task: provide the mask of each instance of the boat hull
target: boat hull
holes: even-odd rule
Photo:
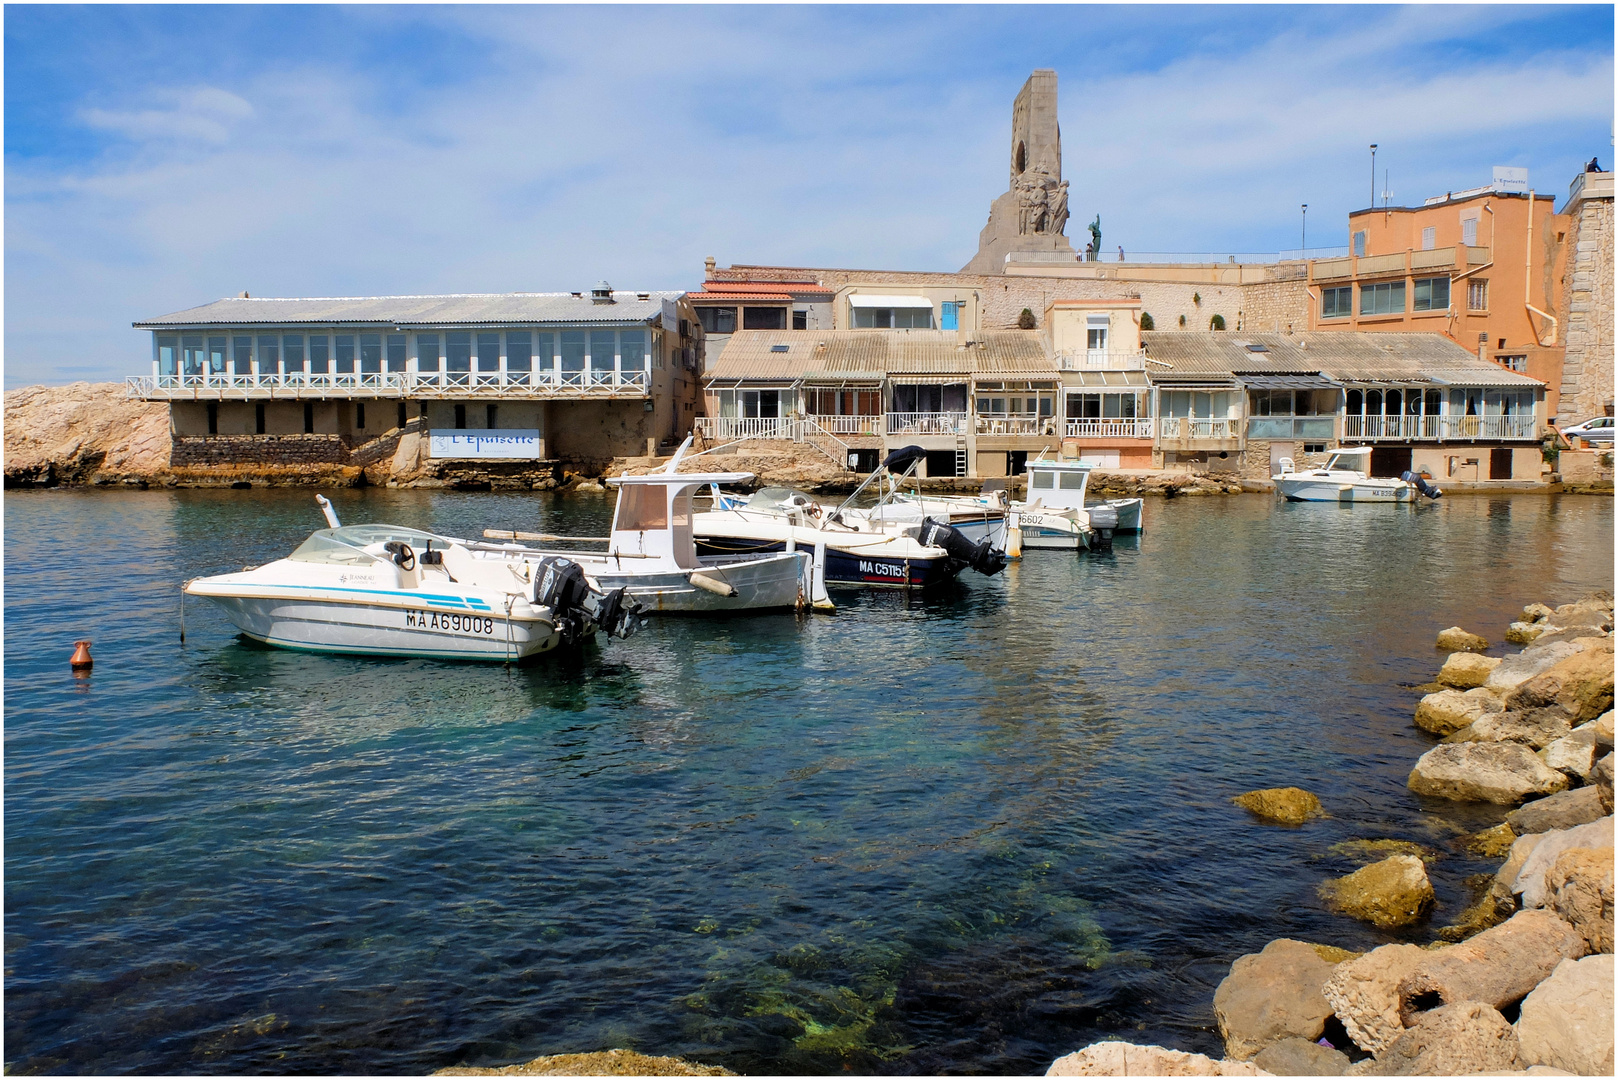
[[[1355,481],[1302,478],[1288,475],[1274,479],[1277,492],[1289,501],[1310,502],[1329,502],[1347,504],[1412,502],[1415,495],[1415,488],[1402,481],[1359,480]]]
[[[939,584],[954,577],[960,568],[951,566],[951,560],[941,552],[935,557],[905,558],[837,549],[827,538],[825,579],[828,586],[864,586],[920,589]],[[697,536],[698,555],[751,555],[785,551],[785,541],[723,536]]]
[[[614,572],[586,559],[580,562],[604,588],[627,587],[629,595],[648,610],[663,613],[713,613],[768,610],[795,607],[799,601],[802,582],[811,556],[801,550],[791,554],[783,552],[749,560],[712,560],[699,570],[706,577],[733,587],[737,594],[730,598],[692,584],[688,571],[673,571],[652,575]]]
[[[1143,499],[1137,498],[1107,500],[1090,506],[1099,505],[1110,506],[1116,511],[1118,522],[1114,533],[1138,533],[1142,531]]]
[[[555,649],[562,637],[547,619],[508,618],[501,612],[449,612],[426,607],[371,603],[312,596],[254,596],[192,590],[194,594],[213,602],[236,627],[249,637],[272,646],[310,652],[375,656],[394,656],[473,661],[512,662]]]
[[[1022,532],[1022,545],[1024,549],[1074,551],[1088,548],[1088,533],[1085,527],[1069,517],[1057,514],[1042,514],[1037,512],[1019,512],[1019,526]]]

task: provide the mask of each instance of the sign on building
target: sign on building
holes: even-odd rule
[[[1529,174],[1528,168],[1494,166],[1492,188],[1497,192],[1527,194]]]
[[[541,457],[539,429],[431,429],[430,434],[430,455],[436,459],[528,459],[537,460]]]

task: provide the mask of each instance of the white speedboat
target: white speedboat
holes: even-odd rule
[[[1272,477],[1277,493],[1290,501],[1305,501],[1346,503],[1415,502],[1419,494],[1434,499],[1441,497],[1442,492],[1417,475],[1408,471],[1400,478],[1372,478],[1367,474],[1372,447],[1342,448],[1332,453],[1323,467],[1296,471],[1290,459],[1280,459],[1280,472]]]
[[[803,604],[827,611],[833,607],[824,589],[823,562],[816,562],[814,544],[800,549],[745,554],[699,556],[693,531],[692,493],[699,488],[747,482],[753,473],[674,473],[685,447],[661,473],[611,478],[606,483],[620,488],[606,553],[540,552],[510,544],[506,548],[515,558],[541,554],[562,555],[578,563],[603,589],[622,588],[644,609],[667,613],[709,613],[792,608]],[[538,535],[485,530],[484,536],[520,540]]]
[[[514,556],[498,548],[404,527],[379,524],[342,526],[322,497],[330,527],[316,531],[288,557],[238,572],[187,581],[183,593],[213,601],[245,635],[270,645],[311,652],[513,662],[591,637],[599,630],[624,638],[639,626],[635,608],[620,589],[592,589],[578,563],[558,556]]]

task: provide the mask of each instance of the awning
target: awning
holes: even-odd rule
[[[1145,390],[1150,386],[1145,373],[1141,371],[1086,371],[1076,372],[1064,371],[1063,376],[1063,385],[1069,388],[1084,388],[1101,387],[1135,389]]]
[[[1247,375],[1238,373],[1238,377],[1246,388],[1257,390],[1290,390],[1341,389],[1341,383],[1320,375]]]
[[[927,297],[866,294],[853,294],[848,297],[852,307],[859,308],[893,308],[932,309],[932,303]]]
[[[925,374],[889,373],[886,381],[895,386],[910,385],[946,385],[959,384],[964,385],[973,381],[973,376],[964,373],[950,374]]]
[[[883,378],[881,374],[875,373],[868,375],[854,375],[838,372],[806,372],[802,377],[802,383],[806,389],[834,389],[844,387],[872,388],[880,386]]]

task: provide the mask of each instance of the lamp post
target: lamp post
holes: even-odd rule
[[[1307,204],[1301,204],[1302,214],[1302,220],[1300,244],[1300,257],[1306,259],[1307,257],[1306,233],[1307,215]]]
[[[1377,144],[1370,144],[1371,162],[1371,198],[1370,207],[1374,209],[1376,200],[1376,193],[1374,175],[1375,171],[1374,167]]]

